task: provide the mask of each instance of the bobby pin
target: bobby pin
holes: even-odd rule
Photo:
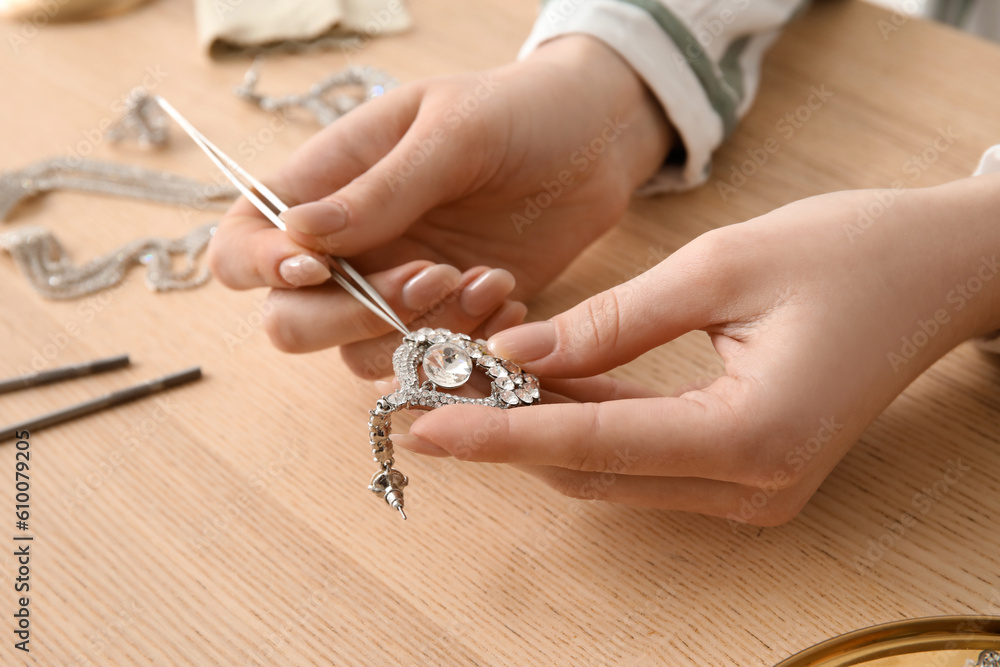
[[[63,408],[0,428],[0,442],[15,437],[16,433],[25,430],[34,430],[61,423],[142,398],[170,388],[184,384],[200,378],[202,374],[200,367],[193,367],[188,369],[129,387],[74,405]],[[68,373],[61,380],[88,373]],[[18,385],[17,389],[33,385]],[[53,373],[65,370],[57,369]],[[50,379],[46,382],[58,381]],[[105,367],[101,370],[111,370]]]
[[[121,368],[130,365],[129,355],[119,355],[111,357],[59,367],[54,369],[19,376],[0,381],[0,394],[38,386]]]

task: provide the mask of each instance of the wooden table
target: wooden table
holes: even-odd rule
[[[188,293],[150,294],[136,271],[122,288],[78,302],[46,302],[32,292],[6,256],[0,256],[0,378],[36,364],[47,367],[128,351],[137,363],[127,370],[0,398],[0,422],[7,422],[193,364],[205,367],[201,383],[31,435],[31,654],[13,651],[14,447],[0,446],[2,663],[43,665],[566,664],[769,665],[828,636],[877,622],[936,614],[1000,613],[1000,447],[1000,366],[967,346],[957,349],[912,385],[866,433],[795,521],[766,531],[705,517],[569,500],[508,468],[403,455],[412,481],[405,525],[364,489],[371,472],[365,422],[377,391],[348,377],[335,351],[293,357],[274,351],[259,326],[263,292],[233,293],[216,283]],[[904,20],[857,1],[819,2],[779,40],[767,58],[761,94],[745,123],[717,156],[712,183],[693,193],[635,202],[622,222],[531,304],[533,318],[545,317],[646,268],[705,230],[746,219],[807,195],[848,188],[939,183],[967,175],[985,147],[1000,140],[1000,48],[919,20]],[[144,80],[256,174],[265,174],[317,129],[305,116],[274,131],[268,116],[232,97],[247,61],[210,62],[196,51],[191,3],[162,0],[121,17],[87,24],[44,26],[15,52],[8,37],[23,30],[16,23],[0,25],[1,168],[77,151],[207,178],[215,175],[196,147],[177,132],[171,148],[154,154],[110,146],[96,132],[116,116],[123,94]],[[387,69],[402,79],[494,66],[511,59],[534,19],[535,1],[467,3],[424,0],[413,7],[417,28],[407,35],[376,40],[351,59]],[[55,228],[77,259],[92,256],[139,235],[179,235],[212,215],[82,194],[59,193],[34,200],[3,226],[39,223]],[[689,335],[620,372],[668,389],[721,369],[704,335]],[[277,92],[300,90],[346,62],[343,53],[274,58],[263,66],[261,86]],[[772,136],[780,148],[724,202],[717,185]],[[776,124],[805,103],[814,85],[834,94],[789,136]],[[949,126],[959,138],[914,173],[912,162]],[[955,485],[941,482],[958,460],[966,467]],[[909,511],[918,519],[901,534],[895,522]]]

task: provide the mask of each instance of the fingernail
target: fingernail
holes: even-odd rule
[[[478,317],[493,311],[513,289],[515,284],[515,278],[511,273],[503,269],[492,269],[484,273],[463,289],[460,302],[463,310],[471,316]]]
[[[456,268],[449,265],[435,265],[426,268],[406,282],[402,290],[402,301],[405,307],[414,311],[421,311],[436,303],[456,289],[461,280],[461,274]]]
[[[511,301],[507,301],[504,305],[497,310],[486,322],[481,325],[483,331],[486,338],[489,338],[502,331],[522,324],[527,313],[527,306],[521,302]]]
[[[556,344],[556,332],[554,324],[547,320],[525,324],[502,331],[490,338],[488,342],[488,349],[495,355],[519,363],[525,363],[538,360],[552,353]]]
[[[279,266],[279,272],[282,278],[291,285],[298,287],[317,285],[322,283],[331,278],[330,270],[319,260],[309,255],[302,254],[283,260]]]
[[[431,456],[440,457],[451,456],[450,452],[438,446],[421,439],[415,436],[407,434],[392,435],[393,443],[415,453]]]
[[[343,230],[347,225],[347,211],[342,205],[331,201],[320,200],[299,205],[282,212],[279,216],[288,226],[299,232],[317,236],[326,236]]]
[[[383,380],[375,380],[373,383],[377,391],[383,395],[387,395],[393,393],[397,387],[394,387],[393,383],[389,381]]]

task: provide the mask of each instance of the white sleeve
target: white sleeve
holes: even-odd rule
[[[638,192],[646,194],[688,189],[704,183],[709,175],[712,152],[729,136],[751,104],[759,83],[762,55],[778,35],[784,23],[808,4],[808,0],[650,0],[548,0],[518,58],[524,58],[545,41],[570,33],[583,33],[599,39],[622,56],[647,84],[679,134],[684,146],[684,161],[666,165]]]
[[[974,171],[973,176],[985,174],[993,174],[1000,173],[1000,144],[992,147],[985,152],[976,170]],[[977,346],[984,350],[995,353],[1000,353],[1000,331],[996,331],[985,337],[976,339]]]

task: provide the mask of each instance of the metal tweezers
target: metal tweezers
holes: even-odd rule
[[[168,102],[160,96],[155,96],[155,100],[164,111],[173,118],[247,199],[275,226],[285,232],[286,227],[279,215],[289,208],[268,188],[242,168],[203,135]],[[355,298],[375,314],[405,335],[410,333],[405,324],[376,290],[342,257],[328,256],[333,269],[333,279]]]

